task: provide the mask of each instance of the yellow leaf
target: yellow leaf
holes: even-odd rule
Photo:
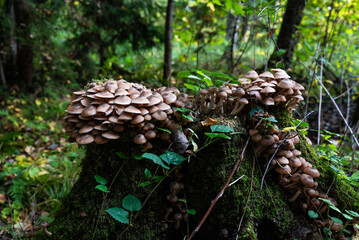
[[[287,127],[283,129],[282,128],[282,132],[291,132],[289,131],[294,130],[297,128],[295,127]]]
[[[215,8],[213,3],[212,2],[208,2],[210,3],[207,3],[207,6],[210,10],[212,14],[215,12]]]
[[[217,124],[217,121],[211,118],[207,118],[206,120],[202,121],[201,120],[201,124],[204,126],[208,126],[215,125]]]
[[[36,105],[39,106],[41,105],[41,101],[38,99],[36,99],[35,102]]]

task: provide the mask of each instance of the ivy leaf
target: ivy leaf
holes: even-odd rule
[[[351,210],[345,210],[345,212],[346,212],[352,216],[356,218],[359,218],[359,213],[356,212]]]
[[[353,219],[353,217],[347,214],[343,213],[342,214],[346,219],[351,220]]]
[[[153,179],[157,182],[158,182],[162,181],[163,177],[164,176],[154,176]]]
[[[147,178],[151,178],[152,176],[151,172],[149,172],[151,171],[146,168],[144,172],[144,173]]]
[[[223,133],[205,133],[205,135],[206,135],[211,139],[219,138],[223,138],[228,140],[232,139],[231,138]]]
[[[234,131],[231,127],[222,125],[213,125],[211,126],[210,127],[211,131],[214,132],[225,133],[234,132]]]
[[[143,187],[148,186],[150,183],[150,181],[146,181],[139,184],[141,185],[139,186]]]
[[[196,210],[194,209],[188,209],[186,210],[187,212],[188,213],[192,215],[196,214]]]
[[[330,218],[336,223],[343,224],[343,221],[341,219],[334,217],[329,216],[329,218]]]
[[[256,112],[260,113],[264,113],[264,111],[258,106],[253,107],[250,111],[250,118],[252,118]]]
[[[100,184],[104,185],[107,184],[107,180],[104,178],[98,175],[95,175],[94,177],[96,181]]]
[[[318,214],[312,210],[309,210],[308,213],[309,217],[312,218],[318,218]]]
[[[108,193],[110,192],[106,186],[104,185],[97,185],[95,188],[103,192]]]
[[[126,210],[133,211],[137,211],[141,209],[141,204],[140,200],[136,197],[130,194],[129,193],[122,201],[122,205]]]
[[[180,165],[186,158],[183,156],[174,152],[167,151],[159,157],[169,165],[171,164],[176,165]]]
[[[333,203],[329,200],[328,199],[318,198],[318,199],[323,201],[327,203],[327,205],[328,203],[330,207],[334,206],[335,207]]]
[[[164,164],[160,157],[154,154],[150,153],[145,153],[141,156],[144,158],[146,158],[152,160],[154,163],[159,165],[166,169],[170,169],[169,167]]]
[[[121,158],[125,159],[129,159],[128,158],[124,153],[120,152],[116,152],[115,154]]]
[[[128,224],[129,223],[129,219],[128,218],[129,212],[121,208],[111,208],[106,210],[107,213],[116,220],[122,223]]]

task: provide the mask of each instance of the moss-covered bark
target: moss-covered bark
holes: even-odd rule
[[[136,147],[124,138],[101,145],[90,145],[86,147],[86,156],[83,161],[81,175],[71,192],[63,201],[62,206],[55,215],[55,220],[48,228],[53,234],[53,239],[182,239],[194,229],[227,179],[244,146],[245,141],[248,137],[242,123],[237,119],[217,120],[222,124],[228,125],[243,134],[233,135],[231,140],[220,140],[210,145],[195,156],[191,156],[190,161],[183,164],[181,171],[184,175],[183,181],[186,187],[178,196],[186,200],[186,204],[189,209],[195,209],[197,213],[189,218],[188,222],[182,221],[180,229],[175,229],[175,224],[170,214],[169,221],[165,220],[166,208],[172,205],[166,199],[169,192],[169,183],[174,180],[168,176],[154,192],[149,199],[132,226],[117,222],[106,213],[106,209],[114,207],[121,207],[121,201],[129,192],[137,197],[143,202],[157,183],[142,188],[139,183],[145,180],[144,171],[146,167],[153,173],[157,166],[153,163],[146,160],[124,159],[117,156],[116,152],[126,153],[129,157]],[[252,144],[249,144],[246,153],[239,170],[232,179],[242,178],[226,190],[194,239],[225,239],[221,234],[222,229],[227,229],[229,233],[228,239],[233,239],[236,234],[240,220],[243,214],[247,217],[251,204],[259,190],[263,167],[265,163],[255,156]],[[302,212],[295,210],[292,205],[288,203],[286,194],[277,183],[277,177],[275,173],[268,173],[264,187],[255,205],[252,215],[241,228],[238,239],[287,239],[292,237],[299,238],[303,228],[311,228],[311,223]],[[328,164],[322,162],[315,153],[312,147],[303,140],[298,146],[305,158],[322,171],[322,177],[319,181],[321,189],[327,189],[332,182],[334,174],[328,168]],[[341,193],[340,185],[352,194],[356,194],[350,186],[342,185],[342,181],[336,179],[330,193],[343,206],[349,206],[353,201]],[[105,199],[99,190],[95,189],[96,183],[93,175],[100,175],[108,180],[107,187],[114,180],[109,193]],[[287,113],[272,111],[279,123],[280,127],[293,126],[292,119]],[[209,130],[199,124],[193,126],[199,136],[199,145],[203,144],[205,137],[204,132]],[[164,223],[168,224],[168,228],[164,230]],[[180,210],[173,205],[174,211]],[[158,154],[162,153],[158,148]],[[88,216],[83,217],[84,213]]]

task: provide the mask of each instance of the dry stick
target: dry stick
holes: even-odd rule
[[[323,84],[322,82],[318,80],[318,78],[314,73],[314,76],[318,81],[321,85],[322,87],[329,97],[334,105],[340,116],[344,121],[350,132],[357,146],[359,147],[359,143],[357,138],[356,138],[354,133],[352,129],[346,120],[338,106],[333,98],[327,89]],[[308,70],[308,68],[303,64],[304,68],[305,66]]]
[[[322,88],[323,87],[319,86],[319,98],[318,115],[318,130],[317,141],[317,145],[320,145],[321,122],[322,104]],[[321,60],[320,77],[320,79],[318,81],[322,82],[323,74],[323,56],[322,54]]]
[[[231,173],[225,184],[220,191],[214,200],[212,200],[211,204],[207,211],[197,226],[192,232],[191,235],[186,239],[188,240],[192,239],[194,236],[199,230],[205,221],[212,210],[216,203],[223,194],[225,190],[228,186],[234,174],[239,167],[241,163],[243,158],[244,158],[244,154],[250,140],[250,138],[249,136],[242,151],[236,163],[233,168]],[[262,118],[257,124],[255,128],[253,129],[255,129],[259,126],[262,121]]]
[[[290,131],[281,142],[280,142],[275,151],[272,155],[267,164],[265,171],[261,180],[261,183],[260,188],[254,200],[253,201],[251,209],[249,214],[247,218],[245,219],[244,223],[244,225],[249,218],[250,218],[251,214],[253,211],[256,201],[260,194],[262,190],[264,182],[264,179],[267,173],[271,162],[275,156],[279,149],[279,148],[285,141],[289,136],[291,132],[292,131]],[[312,111],[306,115],[298,124],[295,128],[297,129],[305,119],[315,111]]]

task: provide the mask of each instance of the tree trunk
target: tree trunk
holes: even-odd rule
[[[168,0],[167,8],[166,12],[166,16],[165,37],[165,44],[164,61],[163,82],[164,80],[163,85],[170,87],[171,68],[172,56],[172,45],[173,25],[173,16],[174,4],[174,0]]]
[[[277,45],[280,50],[285,50],[285,52],[280,55],[277,48],[271,55],[270,61],[273,65],[277,62],[283,60],[285,64],[291,61],[294,49],[297,39],[296,35],[297,27],[301,21],[303,16],[303,12],[306,2],[305,0],[288,0],[280,31],[277,40]]]
[[[136,148],[126,136],[103,145],[86,145],[86,155],[82,163],[82,171],[78,180],[70,193],[63,201],[62,206],[55,214],[55,220],[48,228],[54,239],[156,239],[181,240],[195,228],[226,181],[234,165],[243,149],[248,136],[244,128],[247,124],[248,119],[243,115],[242,119],[224,118],[213,118],[224,125],[228,125],[241,134],[232,135],[231,141],[225,140],[217,141],[185,162],[180,170],[183,175],[184,190],[178,192],[178,199],[186,199],[172,204],[165,197],[170,194],[169,184],[174,181],[173,175],[166,177],[159,187],[155,188],[156,183],[152,183],[148,186],[141,188],[140,183],[146,181],[144,173],[145,167],[154,173],[157,166],[148,160],[125,159],[118,156],[118,152],[130,155]],[[226,189],[223,195],[216,204],[203,225],[193,239],[235,239],[239,223],[243,214],[247,216],[253,200],[258,192],[265,162],[261,162],[259,157],[257,160],[250,143],[245,152],[245,156],[238,171],[234,175],[232,181],[239,179],[236,183]],[[287,239],[292,238],[305,239],[304,231],[314,232],[312,223],[303,212],[297,210],[296,206],[288,203],[286,193],[279,187],[276,173],[269,173],[262,192],[256,202],[252,215],[238,233],[241,239]],[[149,197],[131,226],[116,221],[104,210],[115,207],[122,207],[121,200],[128,194],[132,194],[141,200],[142,204]],[[335,174],[328,163],[320,160],[314,150],[302,137],[302,141],[295,147],[302,152],[302,156],[323,172],[319,182],[320,190],[327,189],[331,183]],[[348,195],[358,198],[358,194],[349,185],[337,179],[331,187],[330,195],[336,199],[340,206],[344,206],[348,209],[354,209],[353,202]],[[275,116],[281,128],[293,126],[293,119],[280,108],[274,106],[271,113]],[[195,209],[197,214],[189,216],[188,221],[181,220],[178,230],[177,223],[173,219],[173,214],[181,211],[186,205],[188,209]],[[93,175],[100,175],[108,180],[107,187],[114,181],[107,196],[95,188],[97,184]],[[190,127],[199,135],[198,146],[204,145],[205,136],[204,132],[209,132],[209,127],[203,127],[199,122]],[[166,217],[166,210],[169,206],[174,210]],[[167,149],[159,144],[154,144],[155,149]],[[38,239],[47,239],[47,235],[41,234]],[[222,234],[225,228],[228,232],[227,238]],[[342,194],[344,190],[349,194]],[[158,154],[164,152],[159,150]]]

